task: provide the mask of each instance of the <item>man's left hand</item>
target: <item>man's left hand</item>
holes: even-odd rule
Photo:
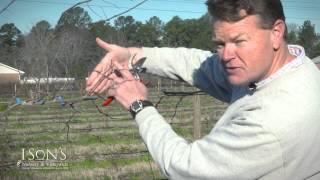
[[[113,81],[113,85],[109,88],[107,92],[109,96],[113,96],[118,102],[128,110],[133,102],[137,100],[146,100],[147,98],[147,89],[145,85],[141,82],[133,77],[133,76],[127,68],[122,66],[119,62],[114,62],[115,70],[119,73],[113,73],[110,77]]]

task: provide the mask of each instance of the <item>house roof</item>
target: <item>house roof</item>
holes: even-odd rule
[[[320,64],[320,56],[317,57],[311,60],[316,64]]]
[[[22,71],[9,66],[4,64],[0,63],[0,74],[18,74],[23,75],[25,72]]]

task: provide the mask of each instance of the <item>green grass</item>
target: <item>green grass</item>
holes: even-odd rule
[[[70,139],[74,145],[88,145],[86,146],[97,144],[107,144],[111,145],[114,144],[128,144],[137,143],[141,142],[141,139],[139,135],[137,134],[136,133],[133,137],[132,134],[130,138],[123,136],[119,136],[103,135],[95,136],[91,135],[81,136],[77,138],[74,138],[70,137]]]
[[[193,135],[193,134],[192,130],[189,129],[185,127],[173,127],[173,130],[179,135],[183,137],[192,137]]]
[[[127,159],[100,160],[96,160],[88,159],[82,161],[76,162],[68,162],[69,170],[42,169],[44,170],[26,170],[12,169],[5,172],[5,177],[21,177],[29,179],[30,177],[32,180],[35,174],[39,177],[50,176],[51,173],[58,173],[60,177],[70,179],[90,179],[84,176],[78,177],[80,176],[74,177],[66,177],[62,174],[67,171],[73,171],[73,172],[89,170],[98,168],[107,169],[105,168],[120,167],[133,165],[136,163],[144,162],[147,163],[151,163],[149,155],[143,155],[143,156]],[[126,179],[137,180],[142,178],[145,179],[152,179],[154,174],[156,179],[158,177],[164,177],[160,173],[160,171],[156,169],[151,169],[148,171],[137,173],[122,174],[120,179]],[[112,179],[110,176],[106,175],[98,179]],[[2,177],[0,174],[0,179]]]
[[[5,111],[8,107],[8,104],[4,103],[0,103],[0,112],[1,112]]]
[[[62,135],[57,135],[51,136],[53,135],[42,134],[44,135],[40,135],[34,136],[27,140],[27,141],[31,141],[35,142],[40,141],[51,141],[62,140],[64,139],[60,136]]]
[[[4,177],[17,177],[32,178],[32,177],[34,173],[33,171],[22,170],[16,169],[12,169],[5,171],[2,173],[6,175]],[[0,175],[0,179],[2,179],[1,177],[1,173]],[[5,179],[7,178],[3,178]]]
[[[52,136],[44,134],[45,135],[40,135],[29,138],[27,140],[28,143],[24,144],[17,144],[15,148],[16,149],[20,150],[22,148],[29,148],[33,147],[44,148],[54,148],[64,146],[69,144],[76,145],[89,146],[93,146],[101,144],[107,145],[120,144],[138,144],[142,142],[142,141],[138,133],[135,133],[134,136],[130,135],[130,137],[122,136],[100,135],[99,136],[87,135],[79,136],[75,137],[69,136],[69,141],[71,142],[67,142],[66,134],[65,134],[58,136]],[[34,141],[36,143],[40,141],[46,142],[48,143],[37,144],[33,144]],[[61,141],[61,143],[50,143],[50,141]],[[3,142],[4,140],[5,139],[0,140]]]
[[[26,128],[26,125],[20,122],[17,123],[10,126],[14,129],[21,129]]]
[[[144,155],[140,156],[131,158],[125,158],[111,159],[101,160],[87,159],[82,161],[76,162],[69,162],[69,168],[72,169],[87,169],[102,168],[106,168],[116,166],[116,167],[123,166],[131,165],[138,162],[148,162],[151,160],[152,163],[151,157],[148,155]]]

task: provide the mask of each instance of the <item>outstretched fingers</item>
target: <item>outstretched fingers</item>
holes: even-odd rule
[[[87,82],[87,86],[86,90],[90,93],[97,93],[99,90],[100,92],[103,86],[104,88],[107,84],[109,80],[109,77],[112,71],[112,69],[110,66],[109,68],[104,70],[104,69],[103,65],[99,64],[91,74]]]
[[[108,53],[105,55],[99,64],[95,67],[93,71],[90,75],[87,81],[87,91],[93,91],[94,87],[97,86],[97,83],[102,80],[98,80],[101,78],[104,78],[101,76],[105,76],[109,74],[112,69],[112,54]]]
[[[113,50],[113,45],[106,42],[102,40],[98,37],[96,38],[96,42],[100,47],[109,52]]]
[[[86,82],[86,90],[90,92],[98,81],[99,81],[99,77],[101,76],[101,72],[103,71],[103,67],[102,64],[98,64],[95,68],[91,73],[89,77]]]

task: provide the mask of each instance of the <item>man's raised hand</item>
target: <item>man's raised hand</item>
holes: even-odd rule
[[[130,59],[131,53],[129,49],[130,48],[127,48],[105,42],[99,38],[96,38],[96,41],[99,46],[107,51],[107,53],[100,62],[95,68],[89,77],[87,81],[87,88],[86,88],[89,93],[102,93],[109,89],[112,84],[112,80],[108,78],[111,73],[113,73],[113,61],[115,61],[121,64],[124,68],[128,68],[128,60]]]

